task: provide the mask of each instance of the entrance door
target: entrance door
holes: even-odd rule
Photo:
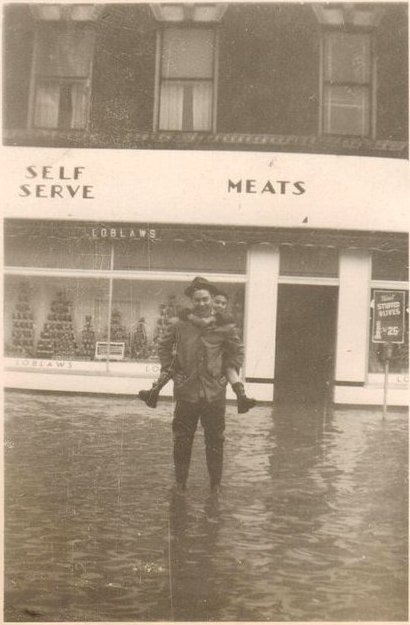
[[[336,338],[337,288],[328,286],[294,285],[278,285],[278,301],[275,370],[275,402],[321,403],[330,398],[334,376],[334,363]]]

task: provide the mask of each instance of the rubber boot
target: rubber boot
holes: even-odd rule
[[[154,382],[151,389],[147,390],[141,390],[138,394],[139,399],[145,402],[146,405],[151,408],[156,408],[159,396],[161,390],[167,383],[170,380],[171,376],[166,373],[161,373],[157,381]]]
[[[160,390],[154,383],[152,388],[148,390],[143,390],[139,391],[138,396],[142,401],[144,401],[147,406],[151,408],[156,408],[159,396]]]
[[[232,385],[232,388],[235,393],[237,397],[237,403],[238,413],[242,414],[247,412],[256,405],[256,400],[252,398],[247,398],[245,391],[244,386],[241,382],[237,382]]]

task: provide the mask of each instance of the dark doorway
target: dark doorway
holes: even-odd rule
[[[279,285],[278,292],[277,326],[275,368],[275,402],[292,402],[311,404],[324,403],[330,399],[334,377],[334,365],[336,334],[337,301],[338,293],[337,287],[302,285]]]

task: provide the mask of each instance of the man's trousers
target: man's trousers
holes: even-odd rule
[[[188,477],[193,441],[199,419],[204,429],[206,459],[211,488],[219,485],[221,481],[223,461],[223,451],[225,420],[225,411],[226,403],[225,399],[209,402],[204,399],[194,403],[181,400],[177,401],[172,425],[174,445],[174,459],[176,482],[184,488]]]

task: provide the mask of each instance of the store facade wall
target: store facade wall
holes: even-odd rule
[[[273,396],[275,343],[276,337],[276,308],[279,273],[279,247],[266,244],[250,246],[248,252],[246,295],[245,334],[246,347],[244,373],[245,379],[251,393],[266,401],[271,401]]]
[[[157,343],[171,317],[190,303],[182,292],[195,275],[203,275],[228,293],[231,309],[244,340],[246,353],[242,376],[250,392],[261,402],[275,400],[276,342],[284,331],[277,321],[279,291],[285,286],[298,292],[299,326],[286,329],[288,333],[301,332],[289,361],[290,373],[299,359],[301,346],[315,345],[326,331],[330,348],[334,345],[334,372],[329,380],[331,399],[337,403],[381,404],[383,389],[383,357],[381,347],[370,340],[375,289],[395,289],[405,293],[408,311],[408,258],[405,235],[378,235],[377,242],[369,235],[358,248],[346,247],[346,238],[334,231],[320,237],[310,232],[299,233],[277,229],[244,229],[178,227],[70,222],[27,222],[23,220],[5,220],[5,329],[6,385],[19,388],[135,394],[154,380],[159,371]],[[395,346],[391,364],[389,402],[396,405],[406,405],[408,378],[408,324],[406,320],[405,343]],[[338,303],[321,317],[322,329],[300,324],[305,302],[307,312],[312,296],[318,299],[327,292]],[[168,396],[173,392],[171,383],[163,392]],[[308,367],[317,365],[304,354]],[[316,240],[316,246],[306,241]]]
[[[340,385],[348,383],[364,383],[366,374],[368,335],[368,309],[371,268],[371,255],[365,251],[346,251],[340,255],[339,276],[339,299],[337,339],[336,380]]]

